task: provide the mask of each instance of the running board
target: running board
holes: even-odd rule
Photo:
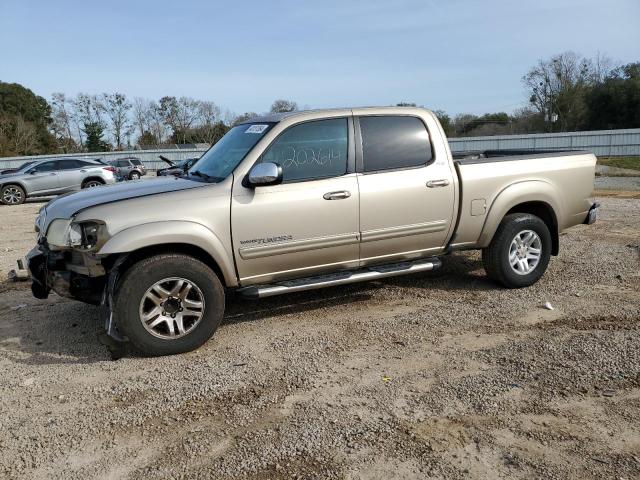
[[[238,289],[238,293],[247,298],[257,299],[282,294],[322,288],[359,282],[376,280],[401,275],[436,270],[441,266],[441,261],[435,257],[414,261],[374,266],[354,271],[346,271],[330,274],[279,282],[275,284],[251,286]]]

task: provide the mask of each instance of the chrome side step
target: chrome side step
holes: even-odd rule
[[[352,271],[346,271],[330,274],[279,282],[275,284],[251,286],[238,289],[238,293],[247,298],[257,299],[282,294],[328,287],[365,281],[369,281],[396,276],[434,270],[441,266],[440,259],[434,257],[415,261],[374,266]]]

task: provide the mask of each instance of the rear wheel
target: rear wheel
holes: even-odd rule
[[[18,185],[7,185],[2,188],[1,195],[1,199],[3,204],[10,205],[16,205],[24,203],[26,198],[26,194],[23,188]]]
[[[137,180],[141,177],[139,172],[135,171],[132,171],[129,176],[130,180]]]
[[[505,216],[498,228],[489,246],[483,250],[482,255],[484,267],[489,277],[508,288],[519,288],[529,286],[537,282],[546,270],[550,259],[551,245],[551,237],[548,227],[539,217],[529,214],[516,213]]]
[[[186,352],[198,348],[212,336],[222,320],[224,312],[224,289],[216,274],[207,266],[195,258],[180,254],[164,254],[151,257],[140,261],[129,268],[120,282],[115,295],[114,313],[119,330],[138,350],[148,355],[168,355]]]
[[[92,179],[93,180],[88,180],[83,183],[82,186],[83,189],[87,188],[91,188],[103,185],[104,184],[103,182],[98,180]]]

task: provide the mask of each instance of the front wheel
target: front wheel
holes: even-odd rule
[[[10,205],[18,205],[24,203],[26,198],[26,194],[23,188],[18,185],[8,185],[3,187],[1,193],[1,200],[3,204]]]
[[[114,314],[118,328],[141,353],[154,356],[177,354],[194,350],[206,342],[215,332],[223,318],[225,302],[224,289],[216,274],[205,264],[190,256],[179,254],[163,254],[144,259],[136,263],[127,270],[115,291]]]
[[[498,228],[489,246],[483,250],[482,255],[483,263],[488,276],[508,288],[519,288],[529,286],[537,282],[544,273],[549,263],[552,244],[551,237],[548,227],[539,217],[529,214],[516,213],[505,216]]]

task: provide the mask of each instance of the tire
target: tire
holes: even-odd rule
[[[215,332],[223,318],[225,303],[224,289],[218,277],[208,266],[191,256],[180,254],[161,254],[141,260],[130,267],[119,282],[114,295],[114,317],[119,331],[142,353],[151,356],[172,355],[190,351],[202,346]],[[175,289],[180,281],[184,281],[182,289],[177,294]],[[185,298],[182,298],[187,284],[191,284],[191,288]],[[161,298],[172,289],[172,296]],[[198,298],[202,299],[201,308],[197,307]],[[143,319],[143,314],[147,317],[146,327]],[[180,324],[185,333],[180,333]],[[168,315],[175,314],[175,320]],[[200,318],[195,320],[199,312]]]
[[[551,235],[547,226],[539,217],[530,214],[516,213],[505,216],[498,228],[489,246],[482,251],[482,257],[485,270],[489,278],[508,288],[520,288],[529,286],[537,282],[545,272],[549,263],[552,246]],[[520,241],[516,240],[517,235]]]
[[[104,182],[95,179],[91,179],[84,182],[81,187],[83,189],[87,188],[91,188],[99,186],[104,185]]]
[[[129,179],[132,180],[139,180],[141,177],[140,173],[136,171],[134,171],[129,174]]]
[[[20,186],[15,184],[5,185],[0,193],[0,199],[3,204],[8,205],[18,205],[24,203],[26,199],[26,193],[24,189]]]

